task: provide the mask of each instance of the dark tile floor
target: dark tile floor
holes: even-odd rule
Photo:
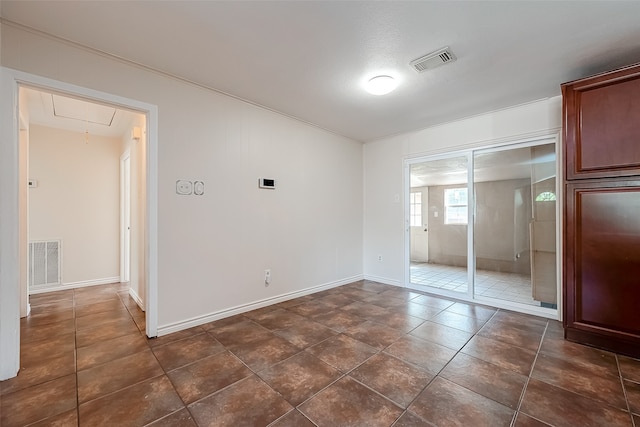
[[[562,340],[562,326],[555,321],[448,300],[364,280],[151,340],[144,337],[144,315],[130,298],[124,285],[107,285],[31,296],[32,315],[21,323],[22,369],[17,377],[0,383],[0,425],[113,426],[352,426],[632,426],[640,427],[640,361]]]

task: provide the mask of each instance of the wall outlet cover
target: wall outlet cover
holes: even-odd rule
[[[204,195],[204,182],[202,181],[194,181],[193,184],[193,191],[195,195]]]
[[[188,195],[192,194],[193,190],[193,185],[191,181],[183,180],[177,180],[176,183],[176,193],[179,195]]]

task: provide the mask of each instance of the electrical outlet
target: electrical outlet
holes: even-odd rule
[[[378,262],[382,262],[383,260],[383,259],[382,255],[378,255]]]
[[[264,280],[265,286],[268,286],[270,284],[271,278],[271,271],[270,269],[266,269],[264,272]]]

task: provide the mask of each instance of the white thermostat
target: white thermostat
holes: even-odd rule
[[[259,178],[259,187],[262,188],[271,189],[275,189],[276,185],[276,183],[274,179]]]

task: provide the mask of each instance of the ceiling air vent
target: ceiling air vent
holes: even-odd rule
[[[438,50],[426,55],[411,61],[410,65],[418,72],[423,72],[454,61],[457,59],[447,46]]]

